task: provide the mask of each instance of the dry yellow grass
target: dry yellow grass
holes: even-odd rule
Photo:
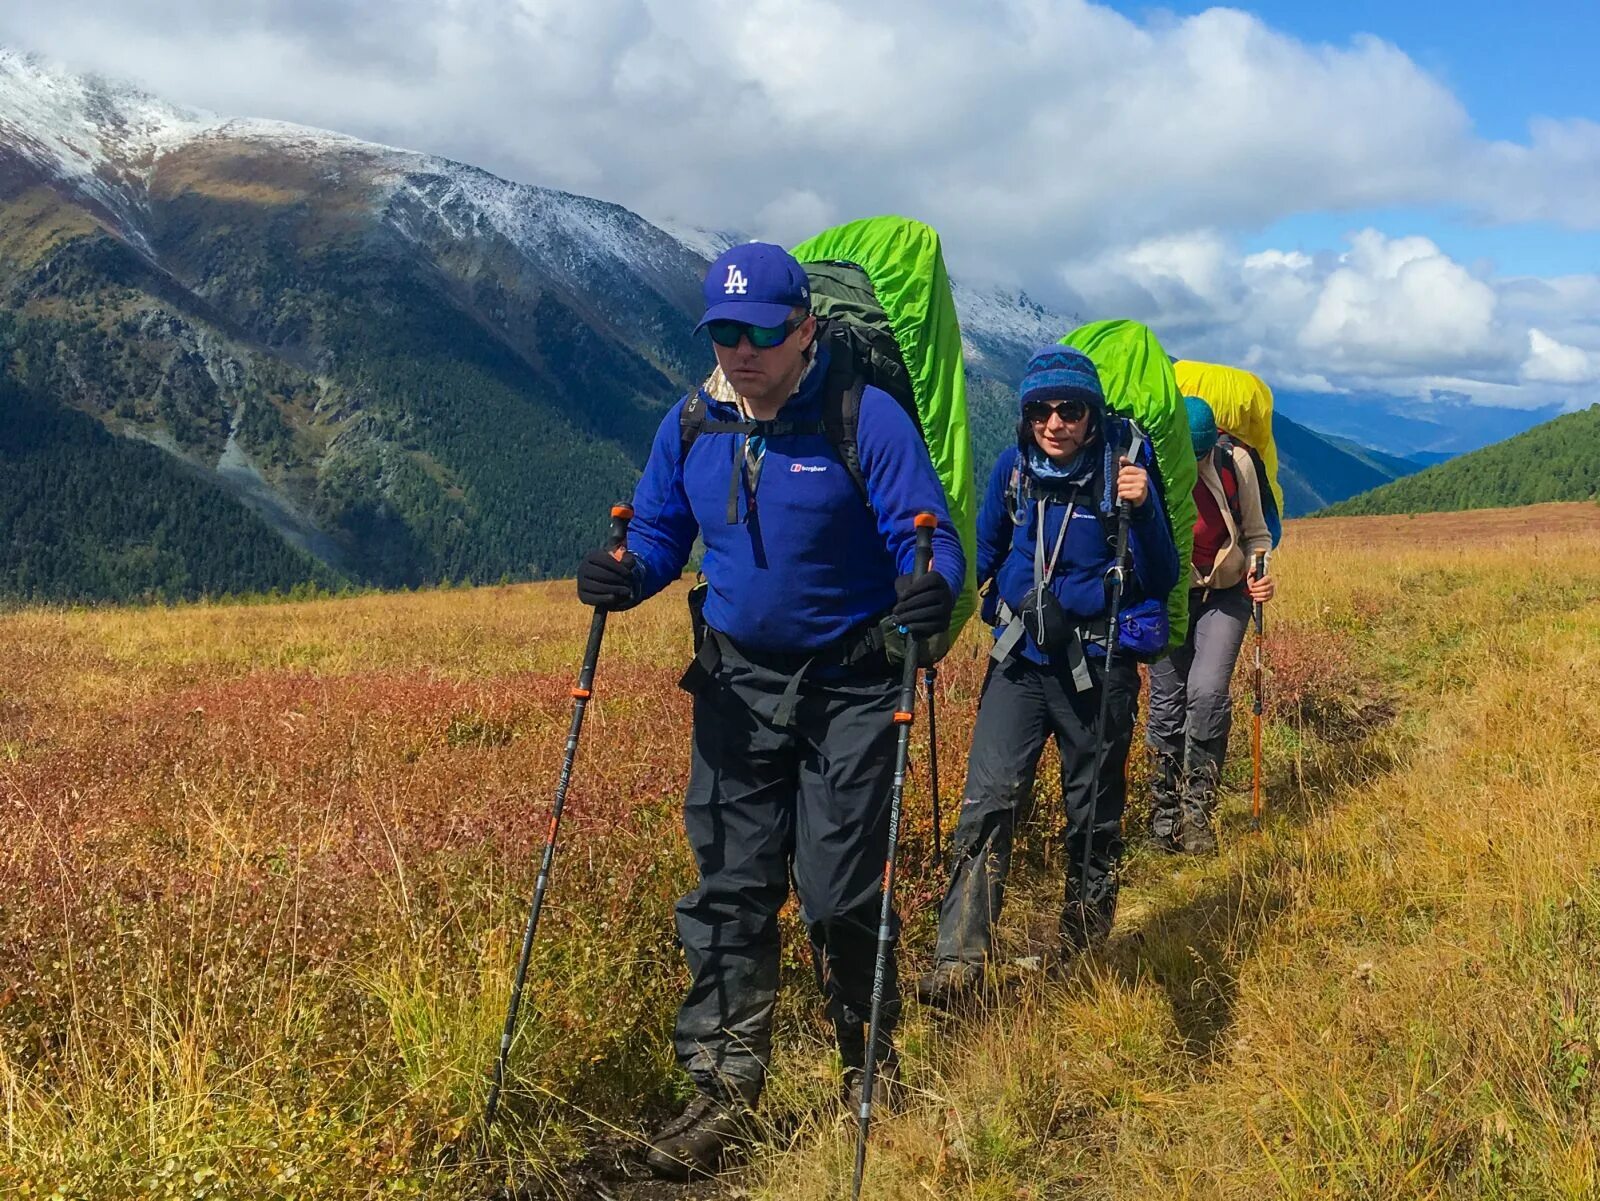
[[[1262,838],[1247,837],[1236,805],[1224,854],[1206,865],[1136,864],[1133,901],[1115,947],[1064,983],[1025,983],[992,998],[979,1021],[916,1031],[918,1104],[880,1130],[868,1190],[876,1198],[1326,1197],[1331,1198],[1592,1197],[1600,1194],[1593,1111],[1600,1004],[1600,511],[1569,505],[1538,526],[1506,514],[1298,523],[1278,567],[1285,591],[1272,616],[1350,635],[1348,671],[1381,682],[1398,707],[1398,721],[1358,742],[1303,739],[1274,793],[1275,811]],[[830,1131],[776,1164],[759,1196],[786,1199],[830,1197],[845,1164],[849,1138]]]
[[[506,1126],[479,1164],[440,1156],[480,1107],[587,617],[556,584],[261,606],[11,613],[0,630],[0,1192],[49,1197],[470,1196],[506,1185],[596,1195],[570,1161],[613,1128],[634,1134],[672,1098],[666,1031],[679,982],[669,905],[688,878],[675,804],[686,764],[687,701],[672,687],[687,650],[678,594],[613,621],[534,974]],[[1108,951],[1058,980],[1018,968],[1005,974],[979,1019],[942,1025],[913,1010],[904,1033],[913,1106],[876,1130],[868,1195],[876,1198],[1327,1197],[1582,1197],[1598,1195],[1593,1103],[1599,1028],[1600,511],[1571,505],[1542,512],[1296,523],[1277,566],[1284,593],[1272,609],[1268,828],[1248,838],[1240,799],[1228,803],[1224,854],[1201,864],[1133,855],[1119,932]],[[783,1053],[768,1103],[771,1136],[737,1186],[773,1201],[837,1196],[851,1157],[797,939],[789,940]],[[1048,819],[1030,834],[1004,938],[1018,956],[1036,948],[1059,888]],[[922,763],[910,794],[906,854],[907,970],[924,967],[935,897]],[[955,795],[981,669],[980,640],[959,646],[942,673],[945,800]]]

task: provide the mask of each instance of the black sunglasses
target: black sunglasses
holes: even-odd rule
[[[708,323],[706,328],[713,342],[726,348],[735,348],[742,337],[747,337],[753,347],[757,349],[769,349],[782,343],[803,324],[809,314],[796,318],[792,317],[779,326],[759,326],[731,320],[718,320]]]
[[[1089,411],[1087,403],[1081,400],[1071,399],[1054,404],[1035,402],[1027,404],[1024,408],[1024,415],[1029,422],[1035,424],[1046,424],[1053,413],[1065,423],[1072,423],[1083,419]]]

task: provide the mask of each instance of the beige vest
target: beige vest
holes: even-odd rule
[[[1254,464],[1244,447],[1234,446],[1232,462],[1238,485],[1237,498],[1243,529],[1236,522],[1211,452],[1198,461],[1199,477],[1196,488],[1207,488],[1214,499],[1228,531],[1228,540],[1220,550],[1209,573],[1202,573],[1197,566],[1192,568],[1191,587],[1216,590],[1233,587],[1244,579],[1255,552],[1271,550],[1271,536],[1267,527]]]

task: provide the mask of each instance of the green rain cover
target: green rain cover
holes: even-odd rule
[[[976,499],[964,380],[964,357],[957,315],[937,233],[925,224],[902,217],[882,216],[858,220],[826,230],[794,248],[794,255],[813,276],[813,305],[820,316],[848,322],[871,322],[874,297],[886,317],[904,365],[919,422],[967,560],[967,580],[958,599],[949,635],[952,641],[975,608]],[[848,284],[833,289],[825,265],[855,266],[869,278],[873,297],[845,295]]]
[[[1193,493],[1197,480],[1197,469],[1183,400],[1177,384],[1171,360],[1148,327],[1128,319],[1099,321],[1082,326],[1061,339],[1061,343],[1081,351],[1095,363],[1110,409],[1136,422],[1153,443],[1167,514],[1180,557],[1179,580],[1168,597],[1169,651],[1181,646],[1186,636],[1193,536],[1196,513]]]

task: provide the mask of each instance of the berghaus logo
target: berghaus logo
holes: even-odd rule
[[[797,462],[791,464],[790,469],[791,473],[820,473],[827,471],[827,466],[823,465],[805,464]]]

